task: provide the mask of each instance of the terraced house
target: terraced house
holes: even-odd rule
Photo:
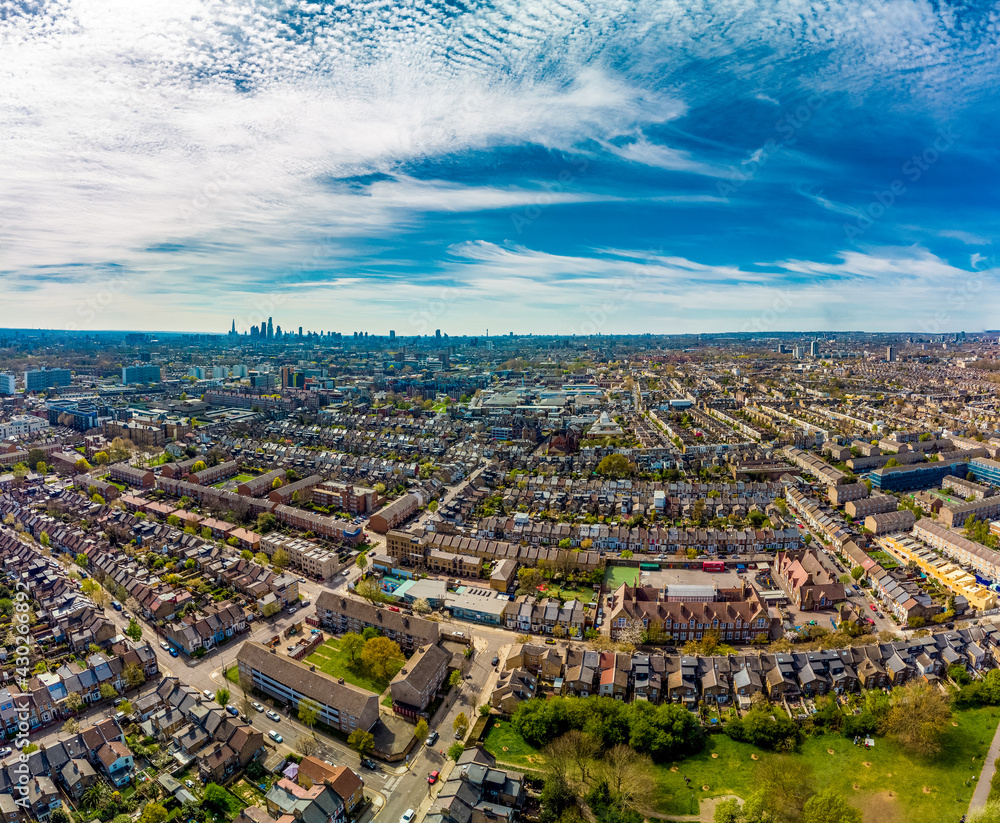
[[[611,599],[607,624],[612,639],[617,639],[624,632],[636,629],[645,630],[656,627],[675,643],[701,639],[707,631],[717,631],[723,641],[747,644],[760,633],[771,639],[777,637],[780,629],[780,620],[776,612],[772,612],[758,597],[753,589],[744,583],[740,589],[718,591],[719,600],[707,602],[680,602],[670,600],[668,592],[652,587],[636,587],[624,585],[616,590]]]
[[[405,652],[410,653],[420,646],[437,643],[440,635],[438,624],[423,618],[377,607],[369,603],[334,593],[325,588],[316,599],[316,616],[321,626],[339,634],[350,632],[362,633],[365,628],[374,628],[400,645]]]
[[[723,656],[679,656],[654,652],[626,654],[571,646],[539,653],[515,649],[491,697],[491,705],[510,715],[524,699],[552,694],[584,696],[603,694],[625,701],[678,702],[693,705],[702,700],[716,704],[736,703],[746,709],[755,695],[762,694],[777,700],[889,687],[918,679],[935,683],[944,677],[949,666],[958,665],[975,674],[995,665],[1000,652],[1000,628],[974,627],[927,636],[840,649],[774,654],[756,652]]]

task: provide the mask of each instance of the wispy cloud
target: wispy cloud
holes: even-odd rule
[[[639,0],[625,4],[497,0],[460,8],[446,2],[313,4],[207,0],[150,3],[61,1],[32,5],[0,0],[0,183],[0,298],[35,324],[72,322],[82,304],[124,282],[100,315],[108,325],[201,328],[278,289],[305,323],[382,322],[449,283],[459,293],[453,324],[473,328],[519,291],[540,301],[523,316],[548,328],[579,292],[599,296],[639,266],[650,298],[615,320],[638,328],[667,311],[672,321],[728,328],[743,306],[790,283],[803,295],[839,300],[836,280],[922,285],[874,254],[842,258],[839,224],[926,144],[919,135],[957,119],[961,136],[938,180],[956,179],[951,191],[915,191],[871,232],[880,244],[917,243],[931,255],[943,254],[938,245],[987,246],[997,204],[989,199],[994,115],[996,50],[992,12],[905,0],[837,6],[769,0]],[[802,124],[801,102],[812,93],[827,101]],[[952,215],[947,197],[975,214]],[[787,260],[759,268],[753,260]],[[654,254],[613,250],[658,248]]]

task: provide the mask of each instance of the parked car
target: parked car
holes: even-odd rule
[[[376,762],[369,758],[363,757],[361,761],[362,768],[363,767],[373,771],[377,770],[378,766]]]
[[[266,713],[266,717],[267,717],[273,721],[280,721],[280,715],[276,712],[272,710],[268,710]]]
[[[496,655],[492,658],[491,665],[493,666],[497,666],[499,662],[499,657],[500,656]]]
[[[400,823],[409,823],[413,818],[415,813],[413,809],[408,809],[402,816],[400,819]]]
[[[239,711],[235,707],[231,705],[227,705],[225,708],[230,715],[234,717],[239,717]]]
[[[869,608],[874,612],[877,612],[877,608],[876,608],[875,604],[869,604]]]
[[[170,647],[169,652],[170,656],[176,658],[179,656],[179,652],[175,649]]]
[[[164,641],[160,641],[159,646],[165,651],[169,651],[171,647],[168,643]]]
[[[258,702],[253,701],[251,705],[258,712],[264,712],[264,706]]]
[[[440,770],[434,770],[429,774],[427,778],[427,782],[432,785],[436,783],[438,779],[440,774]]]
[[[437,731],[432,731],[426,740],[426,746],[431,747],[435,745],[439,739],[439,735]]]
[[[273,730],[269,730],[268,735],[274,742],[279,743],[283,743],[283,738],[277,731]]]
[[[203,693],[206,698],[206,699],[210,700],[214,699],[214,695],[211,691],[206,689]]]

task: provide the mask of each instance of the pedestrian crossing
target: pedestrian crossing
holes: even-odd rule
[[[388,797],[400,782],[402,775],[397,775],[386,781],[382,790],[382,794]]]

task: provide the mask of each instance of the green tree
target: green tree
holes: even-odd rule
[[[50,545],[50,538],[47,532],[42,531],[39,537],[39,543],[44,547],[48,548]]]
[[[984,808],[978,812],[972,814],[968,819],[968,823],[1000,823],[1000,800],[993,799],[987,802]]]
[[[202,801],[204,805],[214,809],[221,814],[228,816],[229,808],[229,794],[223,787],[211,782],[205,786]]]
[[[206,463],[202,460],[198,460],[193,464],[192,469],[192,473],[196,473],[202,471],[204,471],[207,467]]]
[[[270,602],[263,605],[261,609],[263,617],[270,618],[277,614],[280,610],[280,606],[275,602]]]
[[[66,697],[66,708],[73,712],[79,712],[83,707],[83,698],[81,697],[79,692],[70,692]]]
[[[463,678],[461,671],[456,669],[451,672],[448,682],[450,687],[456,687],[462,684]]]
[[[127,663],[123,669],[123,678],[125,681],[127,689],[137,688],[144,684],[146,679],[143,669],[137,663]]]
[[[281,479],[276,477],[272,483],[272,490],[276,490],[280,488],[284,485]]]
[[[620,479],[629,476],[632,472],[632,468],[627,458],[623,454],[614,453],[606,456],[601,460],[597,467],[597,473],[605,477],[616,479]]]
[[[256,531],[261,534],[266,534],[278,527],[278,521],[276,517],[269,512],[264,512],[260,514],[259,513],[256,524]]]
[[[343,635],[340,642],[340,649],[349,655],[352,664],[357,664],[360,655],[365,645],[365,640],[361,635],[354,632],[348,632]]]
[[[164,806],[159,803],[149,803],[144,807],[139,819],[139,823],[165,823],[168,813]],[[205,801],[208,801],[208,788],[206,786]],[[209,784],[210,787],[215,784]]]
[[[743,823],[747,819],[743,816],[741,804],[734,797],[721,802],[716,806],[713,818],[713,823]]]
[[[358,596],[372,604],[381,604],[386,602],[387,597],[378,584],[370,580],[361,580],[355,586],[355,592]]]
[[[419,741],[422,741],[426,739],[429,733],[429,725],[425,719],[421,718],[415,726],[413,734],[415,739]]]
[[[99,690],[102,699],[113,699],[118,696],[118,692],[111,684],[106,683],[100,685]]]
[[[359,728],[351,732],[348,738],[348,744],[363,756],[374,748],[374,737],[371,733]]]
[[[299,701],[298,708],[298,718],[311,732],[319,718],[321,707],[319,703],[309,698],[305,698]]]
[[[71,818],[69,814],[62,805],[51,812],[49,819],[50,823],[71,823]]]
[[[926,682],[913,681],[905,686],[894,689],[891,695],[891,706],[888,714],[886,734],[912,753],[922,756],[932,756],[940,751],[942,738],[952,721],[952,711],[947,698],[939,689]]]
[[[217,690],[215,696],[216,701],[220,706],[224,706],[228,705],[231,695],[230,690],[224,687]]]
[[[130,618],[128,626],[125,631],[125,635],[137,643],[142,638],[142,628],[134,618]]]
[[[358,568],[364,572],[367,566],[366,554],[362,551],[357,557],[355,562]]]
[[[457,762],[462,755],[465,749],[463,742],[455,742],[448,748],[447,756],[454,761]]]
[[[851,570],[851,576],[855,581],[860,580],[864,576],[865,572],[864,568],[862,566],[858,566]]]
[[[367,641],[361,653],[361,661],[368,671],[380,679],[387,680],[393,677],[403,665],[404,659],[402,652],[398,644],[386,637],[376,637]]]
[[[289,556],[285,550],[279,547],[274,552],[271,559],[273,566],[280,571],[285,569],[289,565],[290,561]]]
[[[847,803],[845,799],[831,790],[826,790],[809,798],[804,805],[802,818],[802,823],[862,823],[862,816],[860,811]]]

